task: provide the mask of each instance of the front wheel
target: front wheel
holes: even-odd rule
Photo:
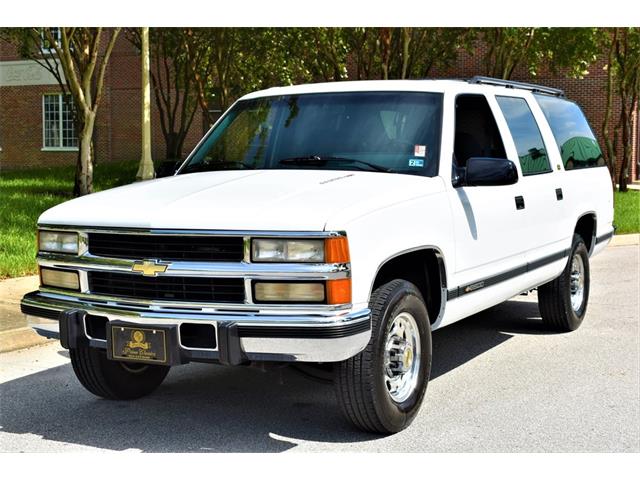
[[[539,308],[544,325],[548,328],[560,332],[567,332],[575,330],[580,326],[586,314],[590,285],[590,271],[588,250],[581,236],[574,234],[570,256],[567,265],[559,277],[538,288],[538,298]]]
[[[370,303],[372,314],[372,336],[365,350],[353,357],[337,364],[335,381],[338,399],[344,413],[348,420],[362,430],[386,434],[400,432],[412,422],[422,403],[430,374],[432,352],[430,323],[424,300],[415,285],[403,280],[396,279],[378,287],[372,295]]]
[[[170,367],[166,366],[122,362],[108,360],[104,350],[93,348],[76,348],[69,351],[73,369],[80,383],[90,392],[97,396],[115,400],[126,400],[139,398],[152,392],[160,385],[168,373]]]

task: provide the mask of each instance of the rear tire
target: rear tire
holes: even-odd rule
[[[403,280],[396,279],[376,288],[369,303],[372,313],[372,336],[365,350],[353,357],[337,364],[335,382],[338,400],[347,419],[358,428],[366,431],[387,434],[399,432],[412,422],[422,403],[430,374],[432,352],[430,323],[424,300],[415,285]]]
[[[108,360],[104,350],[93,348],[76,348],[69,351],[73,369],[79,381],[88,391],[97,396],[115,400],[127,400],[140,398],[153,392],[162,382],[171,368],[167,366],[151,365],[136,363],[126,363]]]
[[[589,294],[590,280],[589,255],[585,242],[579,234],[574,234],[571,252],[566,266],[560,276],[538,288],[538,298],[539,308],[544,325],[551,330],[561,332],[575,331],[581,324],[586,314]]]

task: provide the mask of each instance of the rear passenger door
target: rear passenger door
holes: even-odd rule
[[[526,221],[522,226],[522,233],[519,240],[522,250],[526,252],[527,262],[537,265],[546,259],[550,261],[564,249],[566,214],[562,176],[557,168],[552,167],[547,146],[540,127],[544,121],[542,114],[532,95],[522,93],[513,95],[507,94],[496,95],[496,100],[511,134],[506,142],[507,155],[509,159],[519,164],[522,174],[519,184],[523,196]]]

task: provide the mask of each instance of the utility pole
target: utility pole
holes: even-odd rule
[[[151,151],[151,102],[149,73],[150,69],[149,40],[149,27],[141,27],[141,35],[142,93],[142,120],[141,124],[142,134],[142,149],[139,167],[136,177],[137,180],[146,180],[155,178],[155,173]]]

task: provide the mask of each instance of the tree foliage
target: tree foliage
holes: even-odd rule
[[[352,62],[355,67],[354,79],[424,78],[435,68],[445,68],[454,62],[461,48],[470,48],[470,29],[422,28],[236,28],[190,29],[192,39],[187,48],[201,105],[206,115],[213,104],[224,110],[240,95],[253,90],[272,86],[317,81],[338,81],[350,79],[348,63]]]
[[[181,158],[185,138],[199,107],[210,124],[213,120],[212,110],[224,110],[245,93],[273,86],[307,82],[378,79],[415,79],[441,75],[453,66],[462,52],[482,56],[486,75],[508,79],[514,76],[534,77],[543,73],[581,78],[586,75],[599,54],[606,59],[608,79],[604,122],[602,127],[610,168],[623,189],[626,185],[631,154],[632,114],[638,102],[640,28],[580,28],[502,27],[490,28],[342,27],[335,28],[151,28],[152,82],[166,145],[166,158]],[[109,55],[94,55],[100,48],[101,29],[81,28],[64,28],[62,41],[55,47],[58,63],[43,50],[41,39],[51,37],[47,29],[8,29],[23,55],[40,63],[58,78],[63,92],[71,93],[77,114],[78,132],[93,124],[102,83],[103,69]],[[622,169],[616,173],[616,150],[622,144]],[[139,46],[139,38],[133,29],[127,36]],[[109,30],[110,45],[117,35],[116,30]]]
[[[484,57],[486,68],[485,74],[497,78],[510,79],[519,68],[525,69],[529,75],[534,76],[544,67],[557,74],[562,70],[569,76],[582,77],[588,74],[588,67],[594,62],[599,51],[598,28],[578,28],[496,27],[476,29],[477,38],[485,44],[487,50]]]
[[[205,109],[215,105],[224,110],[237,98],[248,91],[278,85],[284,85],[318,79],[329,81],[346,77],[346,49],[336,29],[319,29],[281,28],[217,28],[213,29],[195,28],[188,31],[191,39],[186,46],[194,80],[197,85],[201,106]]]
[[[466,28],[425,28],[403,27],[396,28],[380,27],[357,27],[340,29],[345,50],[343,67],[345,71],[341,79],[367,80],[372,79],[416,79],[428,77],[434,69],[445,69],[453,64],[461,51],[469,49],[473,38],[471,30]],[[346,61],[348,57],[353,63],[353,78],[349,77],[346,71]]]

